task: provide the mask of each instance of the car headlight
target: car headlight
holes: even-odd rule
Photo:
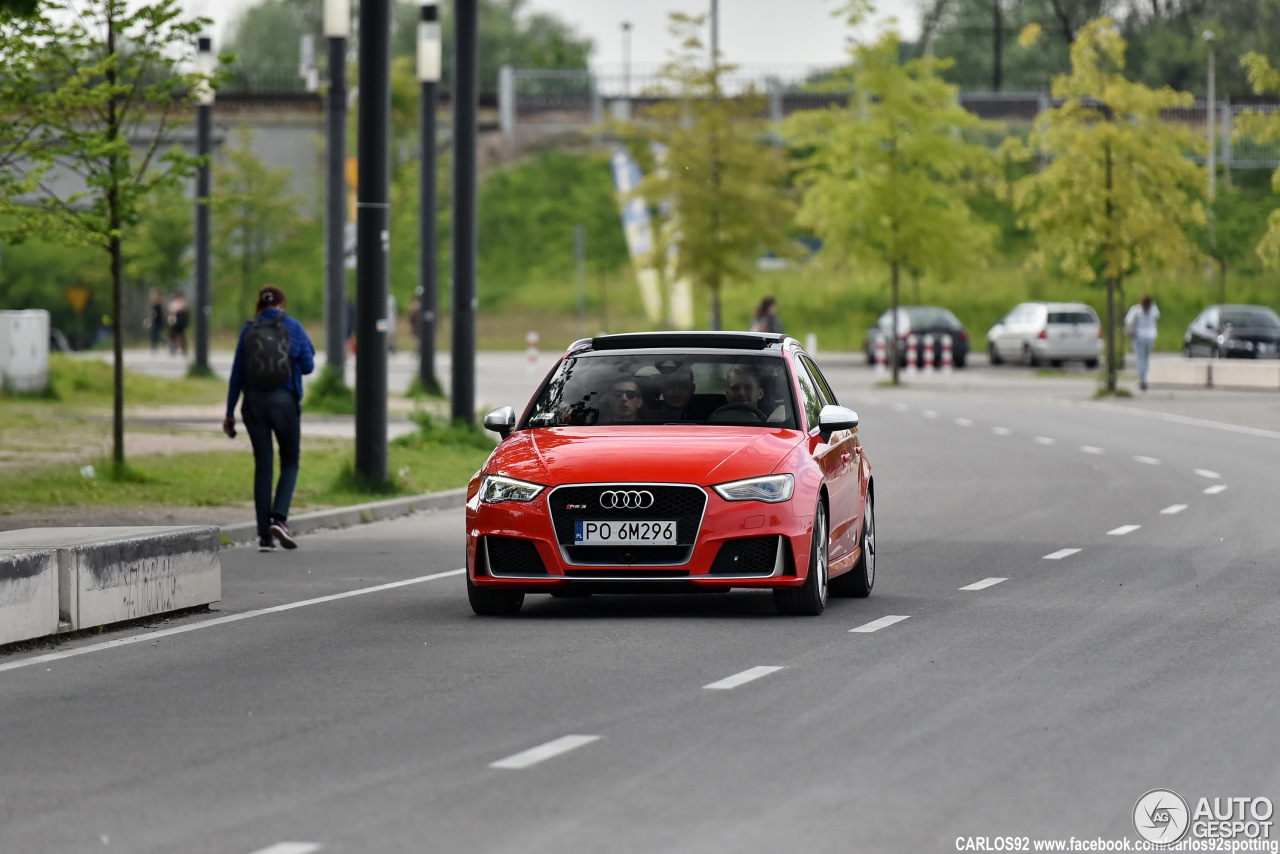
[[[545,487],[540,485],[498,475],[486,475],[483,480],[480,490],[480,498],[482,502],[494,504],[510,501],[525,502],[533,500]]]
[[[714,486],[714,490],[727,501],[758,501],[766,503],[777,503],[787,501],[792,497],[794,483],[792,474],[780,474],[742,480]]]

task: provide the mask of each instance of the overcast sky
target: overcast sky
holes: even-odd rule
[[[798,66],[829,66],[846,61],[845,44],[850,31],[831,14],[841,4],[840,0],[718,0],[720,51],[727,61],[743,65]],[[634,65],[659,64],[668,58],[667,52],[674,46],[668,32],[668,14],[674,10],[697,15],[709,11],[710,0],[528,0],[528,9],[555,14],[596,43],[593,63],[618,66],[623,60],[623,21],[630,22],[630,59]],[[215,19],[216,50],[226,38],[229,25],[242,10],[257,5],[257,0],[185,0],[190,12]],[[896,16],[903,35],[913,39],[919,30],[918,0],[875,0],[880,17]]]

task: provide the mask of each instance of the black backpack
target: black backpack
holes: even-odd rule
[[[273,319],[257,319],[251,322],[244,336],[245,378],[248,387],[259,391],[270,391],[280,388],[292,379],[291,339],[282,315]]]

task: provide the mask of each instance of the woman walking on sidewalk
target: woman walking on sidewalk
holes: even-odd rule
[[[254,495],[260,551],[275,551],[277,542],[288,550],[298,546],[286,523],[299,471],[301,401],[303,393],[302,376],[314,370],[314,347],[301,323],[284,313],[286,299],[281,289],[268,284],[259,291],[256,317],[243,326],[231,370],[223,431],[232,439],[236,436],[234,408],[243,393],[242,419],[249,434],[254,456]],[[273,435],[279,446],[280,473],[273,497]]]

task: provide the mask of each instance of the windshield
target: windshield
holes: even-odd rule
[[[776,355],[746,354],[695,354],[664,352],[648,352],[639,354],[597,353],[563,359],[534,403],[524,424],[525,428],[598,425],[652,425],[676,423],[757,425],[762,427],[797,429],[796,410],[785,360]]]
[[[1280,328],[1280,319],[1273,310],[1263,308],[1254,309],[1223,309],[1221,316],[1221,324],[1230,324],[1235,327],[1250,328]]]

